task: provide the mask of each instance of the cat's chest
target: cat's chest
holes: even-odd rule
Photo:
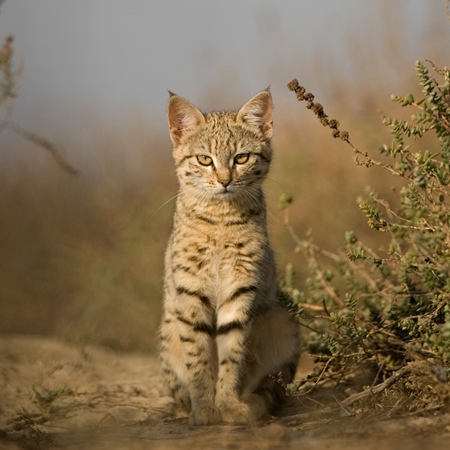
[[[231,282],[235,278],[245,275],[245,272],[253,272],[256,267],[260,266],[267,257],[266,252],[268,245],[267,236],[262,227],[253,224],[220,226],[208,224],[196,228],[186,227],[174,241],[175,258],[174,262],[178,265],[182,264],[190,269],[189,273],[201,279],[206,283],[222,284]]]
[[[267,249],[268,245],[263,208],[242,208],[238,210],[220,211],[207,208],[198,209],[194,207],[189,209],[184,207],[177,210],[171,254],[174,258],[172,264],[177,276],[183,276],[183,282],[192,286],[201,284],[209,292],[220,298],[220,292],[237,283],[248,284],[246,279],[257,277],[256,273],[267,259]]]
[[[251,223],[232,225],[221,224],[220,226],[201,222],[188,226],[188,222],[177,220],[179,226],[175,228],[167,254],[166,262],[175,286],[182,286],[191,291],[200,292],[210,300],[215,307],[221,304],[233,295],[240,287],[258,285],[271,260],[271,253],[264,227],[255,222]]]

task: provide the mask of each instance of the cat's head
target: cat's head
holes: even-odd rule
[[[171,93],[168,110],[168,119],[171,139],[173,143],[173,153],[181,186],[192,193],[200,195],[204,198],[230,199],[246,192],[250,194],[255,188],[259,187],[267,174],[272,156],[270,141],[272,134],[273,112],[273,104],[270,92],[266,90],[254,96],[237,112],[215,112],[204,114],[189,102],[183,98]]]

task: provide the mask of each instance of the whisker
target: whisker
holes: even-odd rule
[[[151,220],[156,214],[159,211],[165,206],[172,201],[178,197],[179,193],[178,193],[172,197],[165,202],[154,211],[150,217]]]
[[[289,190],[284,188],[286,187],[284,186],[277,180],[275,178],[267,177],[266,180],[274,184],[279,188],[282,193],[284,193],[288,191]]]

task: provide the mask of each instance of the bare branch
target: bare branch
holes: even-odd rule
[[[6,128],[10,129],[24,138],[32,142],[38,146],[48,151],[55,161],[60,168],[71,175],[75,176],[79,174],[79,171],[69,164],[62,156],[54,144],[48,140],[15,124],[9,124]]]

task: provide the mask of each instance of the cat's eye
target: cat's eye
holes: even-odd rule
[[[235,156],[234,161],[237,164],[243,164],[247,162],[249,158],[249,154],[247,153],[242,153]]]
[[[197,159],[200,164],[204,166],[208,166],[212,164],[213,162],[212,158],[206,155],[197,155]]]

